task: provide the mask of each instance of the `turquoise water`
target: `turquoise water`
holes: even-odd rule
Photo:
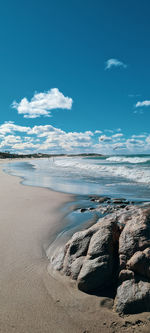
[[[150,155],[129,155],[123,156],[117,155],[115,156],[111,156],[91,158],[63,157],[43,159],[32,160],[28,162],[20,161],[7,163],[4,168],[8,173],[22,177],[22,182],[27,185],[31,185],[45,187],[58,191],[76,194],[87,195],[93,194],[104,195],[108,195],[112,197],[124,197],[131,200],[150,200]]]

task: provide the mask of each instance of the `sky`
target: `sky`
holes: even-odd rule
[[[150,31],[150,0],[128,0],[124,1],[116,0],[27,0],[6,0],[0,2],[0,85],[1,89],[0,108],[0,151],[7,151],[21,153],[41,152],[46,153],[76,153],[87,152],[111,154],[125,154],[150,153],[150,87],[149,83],[150,73],[150,45],[149,41]]]

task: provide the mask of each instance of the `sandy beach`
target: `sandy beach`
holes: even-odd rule
[[[21,185],[19,178],[5,174],[2,170],[3,163],[1,161],[0,168],[0,273],[0,332],[5,333],[45,333],[62,332],[67,333],[75,332],[79,333],[122,332],[149,332],[149,327],[150,319],[149,314],[145,313],[138,315],[119,317],[112,309],[112,300],[108,298],[89,295],[81,292],[77,290],[75,285],[67,278],[63,277],[59,278],[59,274],[49,274],[47,268],[49,263],[44,250],[55,238],[55,236],[62,226],[61,222],[63,214],[60,208],[69,201],[73,200],[73,196],[66,194],[55,192],[48,189]]]

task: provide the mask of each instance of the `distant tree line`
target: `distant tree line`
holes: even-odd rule
[[[47,154],[41,153],[25,154],[20,154],[12,153],[8,151],[4,151],[6,152],[0,152],[0,159],[4,159],[9,158],[9,159],[22,158],[46,158],[66,156],[75,157],[75,156],[82,157],[95,157],[102,156],[104,155],[91,153],[72,154],[69,155],[65,154]]]

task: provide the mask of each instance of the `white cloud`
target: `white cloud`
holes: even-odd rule
[[[136,139],[141,138],[145,138],[147,136],[144,134],[141,134],[137,135],[132,135],[132,138]]]
[[[103,132],[100,130],[95,130],[95,132],[93,133],[97,134],[101,134]]]
[[[143,110],[134,110],[133,113],[136,114],[143,114]]]
[[[135,106],[137,109],[137,107],[150,106],[150,100],[146,100],[141,102],[139,101],[137,102]]]
[[[20,142],[21,138],[20,136],[9,135],[5,137],[0,144],[0,148],[7,147],[9,147],[19,142]]]
[[[43,125],[31,127],[25,127],[17,125],[11,122],[0,125],[0,147],[4,149],[11,149],[17,152],[22,150],[24,153],[28,148],[28,152],[37,151],[47,151],[51,152],[52,147],[59,152],[73,151],[74,149],[81,148],[85,149],[92,146],[92,137],[94,136],[93,132],[89,131],[81,132],[66,132],[58,128],[56,128],[51,125]],[[22,136],[18,136],[18,132],[20,132]]]
[[[119,153],[124,153],[144,152],[150,152],[150,133],[142,133],[138,135],[134,135],[134,134],[127,138],[122,133],[118,133],[117,130],[114,133],[107,136],[103,135],[98,136],[100,130],[95,131],[75,132],[67,132],[59,128],[57,128],[49,124],[30,127],[26,127],[18,125],[12,122],[8,122],[0,125],[0,147],[2,151],[7,150],[20,153],[44,152],[47,153],[69,153],[92,152],[106,154],[110,154],[115,153],[115,149]]]
[[[104,132],[113,133],[114,133],[114,130],[106,129],[105,128]]]
[[[31,128],[28,130],[28,134],[38,135],[38,137],[42,137],[47,136],[51,133],[54,132],[56,132],[60,134],[61,132],[61,134],[65,132],[60,129],[56,128],[55,128],[51,125],[38,125],[40,126],[35,126]]]
[[[8,133],[19,132],[23,132],[21,133],[25,132],[27,133],[30,128],[28,127],[27,127],[16,125],[12,122],[11,121],[9,122],[5,122],[4,124],[0,125],[0,134],[3,134],[4,135]]]
[[[128,66],[126,64],[121,61],[117,60],[119,59],[112,58],[110,60],[109,58],[106,62],[105,70],[109,69],[113,67],[121,67],[125,68]]]
[[[120,132],[121,130],[121,128],[116,129],[117,132]]]
[[[128,94],[128,97],[133,98],[140,97],[142,95],[138,94]]]
[[[53,88],[46,92],[42,93],[35,93],[30,102],[25,96],[19,103],[15,101],[12,104],[12,108],[17,109],[18,113],[18,114],[22,114],[25,118],[36,118],[41,116],[45,116],[47,117],[51,116],[51,110],[56,109],[66,109],[70,110],[72,108],[72,104],[73,102],[72,98],[66,97],[56,88]]]
[[[118,150],[126,149],[126,146],[125,142],[121,142],[119,143],[115,143],[113,146],[113,150],[115,150],[120,149]]]
[[[118,133],[116,134],[115,134],[111,137],[116,138],[123,137],[123,134],[122,133]]]
[[[132,139],[127,139],[126,142],[126,146],[129,151],[134,152],[139,151],[139,153],[142,149],[142,153],[145,147],[145,142],[142,140],[138,140],[131,138]]]
[[[107,136],[105,135],[101,135],[99,138],[99,142],[102,141],[106,142],[111,141],[112,141],[112,137]]]

